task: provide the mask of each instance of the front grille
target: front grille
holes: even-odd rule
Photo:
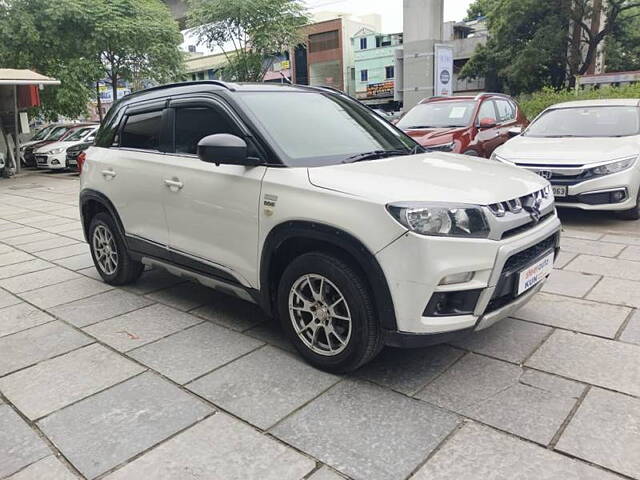
[[[485,313],[489,313],[498,309],[510,303],[516,299],[516,284],[518,277],[518,273],[526,267],[532,264],[545,254],[555,249],[558,242],[558,234],[554,234],[535,245],[513,255],[506,261],[504,267],[493,295],[488,305]]]
[[[503,217],[509,214],[518,214],[523,210],[528,211],[531,207],[540,205],[544,199],[549,197],[551,193],[551,189],[548,186],[543,189],[524,196],[515,198],[489,205],[489,208],[496,217]]]
[[[552,216],[553,216],[554,212],[552,211],[540,217],[538,223],[532,220],[525,224],[511,229],[506,231],[502,235],[502,239],[511,237],[517,235],[526,231],[534,227],[540,223],[543,222]]]
[[[35,157],[37,163],[40,164],[47,164],[47,156],[37,155]]]

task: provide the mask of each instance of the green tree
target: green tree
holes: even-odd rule
[[[629,10],[623,14],[623,20],[615,27],[606,43],[605,52],[605,60],[606,70],[610,72],[640,70],[640,8]]]
[[[261,82],[270,66],[270,59],[275,54],[283,52],[300,42],[300,29],[309,22],[303,6],[299,0],[188,0],[188,25],[194,28],[194,32],[200,43],[212,49],[217,49],[223,52],[228,64],[225,68],[225,75],[236,81],[246,81]]]
[[[479,17],[483,17],[487,16],[491,8],[496,1],[494,0],[475,0],[469,7],[467,11],[467,15],[465,21],[473,20]]]
[[[564,0],[545,1],[533,0],[480,0],[470,7],[470,12],[476,11],[474,5],[478,4],[488,19],[489,38],[486,44],[478,48],[461,72],[463,78],[485,77],[488,89],[516,94],[535,91],[549,85],[558,88],[564,84],[566,72],[567,33],[569,25],[568,2]]]

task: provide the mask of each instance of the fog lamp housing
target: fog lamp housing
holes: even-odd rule
[[[448,292],[435,292],[432,296],[423,312],[423,316],[432,317],[453,316],[468,315],[473,313],[481,293],[483,289],[475,289],[473,290],[467,290]]]

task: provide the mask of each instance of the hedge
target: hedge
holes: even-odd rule
[[[640,83],[618,87],[603,87],[599,89],[587,89],[578,91],[574,90],[563,90],[557,91],[551,88],[544,88],[543,90],[530,94],[524,94],[517,98],[519,104],[529,120],[533,120],[538,114],[548,107],[555,104],[570,101],[615,98],[635,98],[640,99]]]

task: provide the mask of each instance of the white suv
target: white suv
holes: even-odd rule
[[[620,217],[630,220],[640,220],[640,99],[612,99],[569,102],[558,104],[548,108],[537,117],[521,135],[512,139],[495,151],[492,158],[531,170],[550,180],[558,206],[577,208],[585,210],[607,210],[616,211]]]
[[[80,205],[84,229],[98,271],[105,281],[118,286],[138,279],[144,264],[162,268],[261,305],[268,314],[278,317],[297,350],[312,364],[330,371],[349,371],[372,359],[384,345],[415,347],[437,343],[486,327],[512,313],[538,291],[551,270],[558,249],[560,227],[548,181],[530,172],[488,160],[443,153],[426,153],[405,134],[348,96],[323,88],[271,85],[239,85],[211,81],[158,87],[124,97],[111,110],[86,157],[81,177]]]

